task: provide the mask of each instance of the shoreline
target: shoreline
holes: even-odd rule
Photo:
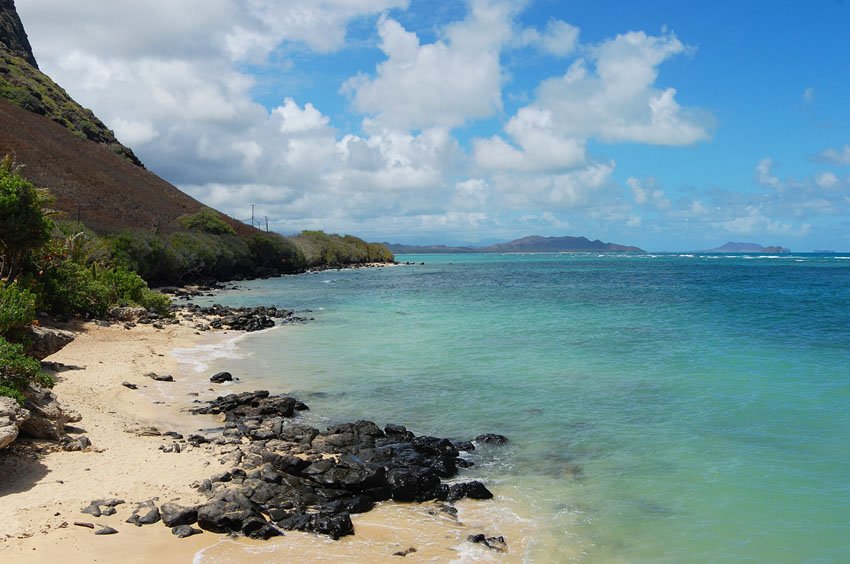
[[[207,533],[180,540],[161,524],[139,528],[124,522],[138,503],[153,498],[185,504],[199,503],[205,498],[191,486],[220,470],[219,456],[212,450],[185,445],[182,454],[159,450],[174,441],[161,436],[138,436],[124,430],[153,425],[163,432],[174,431],[184,434],[221,425],[220,420],[186,412],[194,400],[207,400],[223,394],[244,391],[238,382],[222,386],[210,383],[204,369],[194,370],[176,352],[197,351],[199,347],[214,349],[223,342],[237,343],[245,333],[233,331],[199,333],[189,326],[168,325],[161,329],[141,325],[128,330],[118,324],[107,328],[88,323],[73,326],[78,338],[48,360],[83,369],[58,372],[55,390],[62,404],[81,413],[83,419],[75,426],[92,440],[92,447],[83,452],[53,452],[48,442],[33,441],[0,455],[0,524],[0,558],[5,562],[46,562],[60,558],[68,562],[121,561],[145,561],[182,562],[261,559],[273,552],[278,559],[307,558],[311,560],[369,562],[415,547],[408,559],[521,561],[526,535],[478,528],[488,526],[487,502],[463,501],[456,503],[464,522],[438,511],[433,503],[380,502],[372,511],[352,516],[356,534],[336,541],[309,533],[287,531],[284,536],[264,542]],[[126,499],[113,516],[93,519],[79,511],[93,500],[111,497]],[[466,541],[468,535],[480,532],[509,536],[509,553],[501,554]],[[92,537],[92,530],[72,525],[76,520],[114,527],[120,534]],[[141,375],[150,371],[174,374],[176,382],[156,382]],[[138,391],[122,387],[124,380],[139,385]]]

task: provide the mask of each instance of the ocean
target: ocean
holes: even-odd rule
[[[239,283],[240,288],[199,302],[232,305],[273,305],[309,312],[312,322],[247,335],[219,350],[209,370],[225,369],[256,387],[294,394],[310,405],[309,420],[318,425],[363,418],[405,425],[415,432],[464,439],[489,431],[510,437],[508,446],[483,450],[462,477],[483,480],[494,492],[493,514],[523,523],[526,562],[840,562],[850,556],[850,255],[547,254],[398,256],[415,266],[334,271]]]

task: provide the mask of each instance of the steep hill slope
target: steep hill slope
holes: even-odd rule
[[[71,98],[64,89],[39,70],[22,23],[15,9],[13,0],[0,0],[0,97],[33,113],[44,116],[66,128],[78,136],[104,145],[135,165],[143,166],[132,150],[119,142],[112,131],[88,109],[83,107]]]
[[[28,64],[37,69],[38,67],[25,31],[22,23],[16,11],[13,0],[0,0],[0,44],[4,45],[10,52],[13,55],[24,59]]]
[[[19,164],[23,165],[22,175],[38,186],[48,189],[55,199],[53,207],[73,219],[79,216],[94,230],[107,233],[130,229],[158,230],[165,232],[181,229],[176,220],[181,215],[198,212],[205,206],[154,174],[129,162],[105,146],[76,136],[67,129],[39,115],[29,112],[6,101],[0,99],[0,155],[13,154]],[[226,219],[239,234],[246,235],[260,232],[238,221]]]

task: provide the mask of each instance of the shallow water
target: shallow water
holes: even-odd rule
[[[513,440],[508,447],[477,452],[478,465],[466,473],[494,485],[500,518],[531,522],[525,555],[528,561],[637,562],[836,562],[850,554],[850,282],[850,257],[839,255],[532,255],[436,255],[398,257],[427,264],[383,269],[348,270],[241,283],[242,291],[226,292],[210,300],[230,305],[273,305],[311,311],[316,321],[246,336],[210,363],[210,370],[228,369],[248,383],[296,394],[313,408],[309,416],[316,425],[359,418],[404,424],[416,432],[467,439],[481,432],[502,432]]]

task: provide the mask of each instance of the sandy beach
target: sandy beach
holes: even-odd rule
[[[0,559],[4,562],[144,562],[192,562],[198,554],[203,562],[258,561],[329,561],[366,562],[393,558],[393,553],[415,548],[405,559],[415,561],[519,561],[524,550],[522,541],[509,542],[509,553],[502,554],[465,541],[469,534],[483,532],[494,535],[495,504],[465,500],[458,503],[458,519],[438,510],[436,505],[383,503],[370,512],[353,516],[356,534],[338,541],[305,533],[287,532],[285,536],[264,542],[207,533],[179,540],[161,523],[140,527],[125,522],[138,502],[153,499],[159,504],[170,501],[188,505],[204,499],[191,485],[223,469],[214,448],[185,446],[180,454],[161,450],[175,441],[164,436],[140,436],[137,431],[144,426],[186,434],[218,425],[211,417],[188,414],[185,410],[195,398],[209,399],[226,392],[239,391],[238,384],[219,388],[209,383],[207,375],[182,368],[170,351],[212,344],[235,335],[231,332],[206,333],[202,336],[187,326],[169,325],[160,330],[144,325],[128,330],[119,325],[101,327],[88,323],[74,326],[76,340],[49,359],[72,368],[58,372],[55,390],[61,402],[83,416],[71,434],[86,434],[93,446],[82,453],[58,451],[48,442],[25,443],[0,454]],[[125,500],[115,515],[95,518],[79,512],[94,499],[117,498]],[[120,533],[96,537],[91,529],[73,525],[75,521],[111,526]],[[142,375],[148,372],[173,374],[176,382],[156,382]],[[525,538],[525,531],[497,531],[512,540]],[[138,385],[137,391],[121,386],[124,381]]]

